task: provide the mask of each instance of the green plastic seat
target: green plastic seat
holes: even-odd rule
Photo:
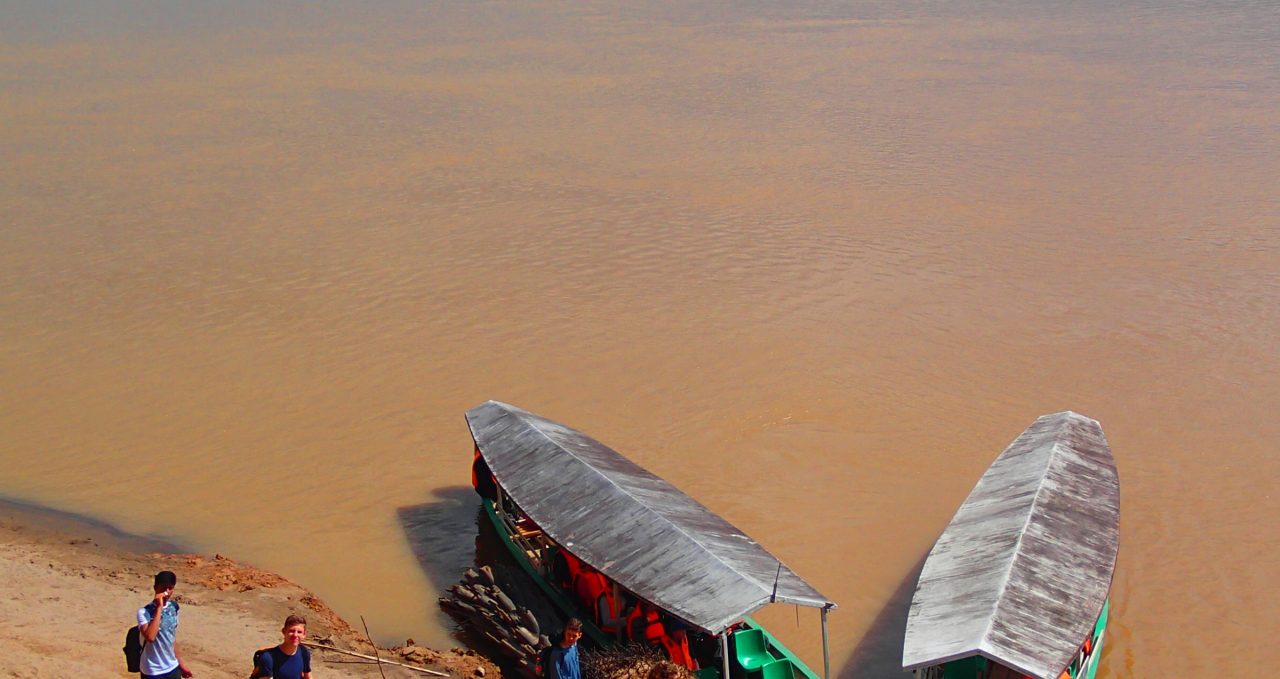
[[[787,659],[781,659],[766,663],[761,669],[761,679],[795,679],[795,674],[793,668],[793,663]]]
[[[761,669],[765,665],[775,660],[768,651],[767,644],[763,632],[758,629],[750,628],[739,630],[733,634],[736,649],[735,653],[740,666],[749,672]]]

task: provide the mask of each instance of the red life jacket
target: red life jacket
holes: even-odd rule
[[[553,566],[553,573],[558,579],[558,583],[562,589],[571,594],[576,594],[576,582],[583,569],[581,562],[570,553],[562,549],[558,549],[554,558],[562,563],[562,567]]]
[[[481,453],[476,445],[474,452],[473,463],[471,473],[473,488],[479,488],[476,462],[481,458]]]
[[[600,602],[602,596],[606,602],[610,619],[616,619],[618,615],[617,607],[613,594],[613,588],[605,577],[597,571],[585,569],[577,576],[574,587],[574,591],[581,603],[589,609],[593,620],[602,631],[610,634],[618,632],[616,625],[607,625],[600,613]]]
[[[661,640],[662,646],[673,664],[674,663],[685,667],[691,671],[696,671],[698,667],[690,652],[686,635],[678,639],[668,634],[664,634]]]
[[[651,608],[637,604],[627,616],[627,633],[630,641],[640,644],[659,645],[665,633],[657,611]]]

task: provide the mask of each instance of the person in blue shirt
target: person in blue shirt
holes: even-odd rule
[[[193,674],[182,661],[176,642],[176,632],[179,620],[179,605],[171,599],[178,580],[175,573],[166,570],[157,573],[154,579],[154,600],[137,611],[137,621],[143,647],[141,652],[139,668],[143,679],[168,679],[191,678]]]
[[[291,615],[286,618],[282,630],[283,641],[280,645],[266,650],[258,655],[257,668],[253,676],[274,679],[311,679],[310,652],[302,643],[306,635],[306,619],[299,615]]]
[[[553,645],[548,654],[545,670],[545,679],[581,679],[581,671],[579,662],[577,641],[582,637],[582,624],[580,620],[573,618],[566,623],[559,642]]]

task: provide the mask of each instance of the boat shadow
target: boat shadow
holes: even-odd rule
[[[433,500],[425,503],[396,508],[397,519],[409,546],[424,573],[436,591],[442,591],[459,580],[464,570],[475,565],[475,539],[481,514],[479,498],[470,486],[452,486],[433,491]]]
[[[928,553],[922,555],[915,565],[900,583],[872,623],[870,627],[837,674],[840,679],[892,678],[897,679],[910,675],[901,669],[901,663],[907,618],[918,578]]]
[[[544,630],[556,630],[563,624],[563,618],[544,596],[507,550],[492,523],[485,515],[480,498],[472,487],[459,485],[434,490],[432,501],[396,508],[397,519],[411,550],[434,590],[445,596],[449,587],[459,582],[468,568],[491,567],[499,586],[518,605],[531,609]],[[487,642],[433,604],[441,620],[455,639],[471,647],[486,647]]]

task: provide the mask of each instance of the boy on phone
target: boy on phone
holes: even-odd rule
[[[192,677],[193,673],[185,666],[179,655],[175,639],[179,613],[178,603],[171,600],[177,581],[176,575],[170,571],[160,571],[154,578],[154,600],[138,610],[137,619],[143,647],[140,662],[141,678],[146,679],[184,679]]]

